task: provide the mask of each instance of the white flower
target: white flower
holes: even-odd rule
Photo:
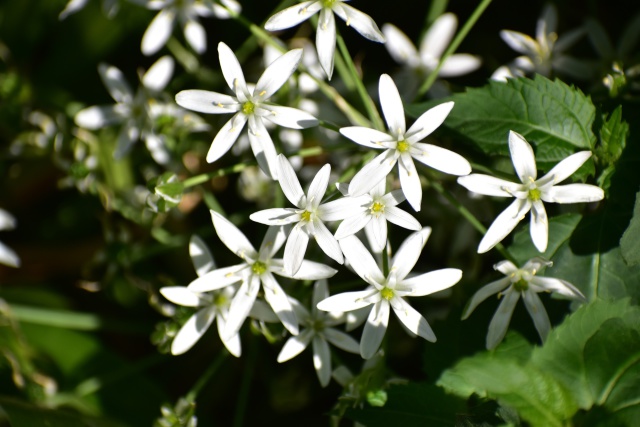
[[[466,175],[472,171],[468,161],[461,156],[449,150],[430,144],[419,142],[440,126],[454,106],[454,102],[446,102],[430,109],[421,115],[407,131],[403,104],[396,86],[389,75],[384,74],[380,77],[379,88],[380,102],[389,134],[373,129],[357,126],[341,128],[340,133],[355,142],[370,148],[386,150],[362,168],[353,178],[349,186],[349,195],[356,196],[365,194],[386,177],[397,163],[402,190],[407,200],[416,211],[421,209],[422,189],[413,158],[435,169],[454,175]]]
[[[300,322],[304,327],[297,336],[289,338],[278,355],[277,361],[281,363],[289,360],[300,354],[311,342],[313,350],[313,363],[322,387],[327,387],[331,377],[331,355],[328,343],[351,353],[359,353],[359,343],[347,334],[333,327],[344,322],[344,318],[341,314],[320,312],[316,307],[317,303],[329,296],[328,286],[326,280],[315,282],[311,305],[311,313],[297,301],[292,300],[293,307]]]
[[[589,151],[583,151],[573,154],[556,165],[545,175],[537,180],[537,168],[532,146],[519,134],[510,130],[509,137],[509,147],[514,168],[521,182],[515,183],[482,174],[474,174],[458,178],[458,183],[476,193],[499,197],[514,197],[515,201],[496,218],[479,244],[478,253],[487,252],[507,236],[531,209],[530,233],[533,243],[540,252],[545,252],[548,241],[548,224],[546,211],[542,202],[571,203],[593,202],[604,199],[604,191],[597,186],[586,184],[555,185],[571,176],[593,154]]]
[[[209,17],[214,16],[220,19],[227,19],[231,17],[229,10],[238,14],[241,10],[240,4],[233,0],[219,0],[221,4],[217,4],[210,0],[148,0],[145,5],[150,10],[161,10],[154,18],[145,32],[142,39],[141,48],[142,53],[147,56],[153,55],[165,45],[172,32],[176,18],[182,27],[185,38],[191,47],[199,54],[205,53],[207,47],[205,30],[199,22],[197,17]]]
[[[68,16],[77,12],[84,8],[87,4],[89,0],[69,0],[65,8],[59,15],[59,20],[65,20]],[[102,5],[103,13],[109,18],[113,18],[119,9],[119,4],[118,0],[103,0]]]
[[[334,56],[336,40],[336,30],[334,13],[366,38],[376,42],[385,42],[384,36],[370,16],[346,4],[346,0],[317,0],[313,1],[305,1],[285,9],[272,16],[265,24],[265,29],[272,31],[283,30],[298,25],[320,11],[316,35],[316,48],[320,62],[329,79],[331,79],[334,63]]]
[[[589,68],[585,63],[563,53],[576,43],[585,33],[584,28],[578,28],[568,32],[561,36],[556,33],[557,25],[557,12],[553,4],[547,4],[537,22],[535,39],[525,34],[516,31],[504,30],[499,33],[502,38],[512,49],[524,55],[519,57],[511,64],[498,68],[490,78],[503,81],[507,78],[520,75],[537,73],[546,76],[550,76],[552,70],[569,75],[575,78],[589,78],[591,74]]]
[[[296,208],[275,208],[259,211],[249,216],[252,220],[260,223],[274,226],[297,223],[292,229],[287,241],[284,254],[284,267],[288,274],[296,274],[300,268],[309,240],[309,236],[313,236],[322,250],[338,263],[343,264],[343,256],[338,242],[325,225],[324,221],[332,221],[341,220],[351,215],[356,211],[367,209],[362,204],[364,198],[343,198],[323,204],[320,204],[328,186],[331,167],[328,163],[321,168],[314,178],[309,187],[307,195],[305,195],[293,168],[285,156],[281,154],[278,157],[278,170],[279,182],[283,192],[287,198]]]
[[[221,69],[229,88],[235,92],[236,97],[203,90],[187,90],[179,92],[176,96],[176,102],[185,108],[204,113],[215,114],[235,113],[233,117],[222,127],[214,139],[207,155],[207,162],[212,163],[224,155],[238,138],[245,124],[249,122],[249,137],[252,149],[262,170],[275,179],[277,178],[276,151],[272,140],[265,126],[265,119],[278,125],[294,129],[301,129],[315,126],[319,123],[312,115],[297,109],[270,104],[268,100],[289,78],[295,70],[302,55],[302,49],[294,49],[281,56],[269,65],[252,90],[248,87],[239,63],[235,55],[227,45],[221,42],[218,46]]]
[[[382,31],[386,38],[385,46],[392,57],[395,61],[423,74],[429,74],[436,68],[442,55],[450,43],[455,33],[457,25],[456,15],[447,12],[436,19],[422,38],[419,51],[410,40],[400,29],[391,24],[383,24]],[[446,59],[439,72],[440,77],[455,77],[473,72],[480,67],[481,61],[478,57],[468,54],[453,54]]]
[[[305,260],[301,261],[301,266],[296,275],[286,273],[281,259],[272,258],[286,240],[285,232],[282,227],[269,227],[259,251],[255,250],[244,234],[228,220],[218,213],[211,211],[213,225],[221,241],[233,252],[244,261],[240,264],[211,271],[192,282],[189,286],[189,290],[197,292],[205,292],[223,288],[242,281],[240,288],[231,302],[224,338],[228,338],[238,332],[254,305],[261,283],[266,300],[285,327],[295,336],[298,332],[298,321],[287,295],[278,283],[273,274],[301,280],[316,280],[332,277],[337,271],[323,264]]]
[[[20,267],[20,259],[16,253],[11,249],[7,246],[0,242],[0,263],[13,267]],[[8,212],[4,209],[0,209],[0,230],[10,230],[15,228],[16,222],[15,218]]]
[[[466,319],[477,306],[491,295],[498,293],[498,298],[504,297],[490,323],[486,343],[488,349],[495,348],[503,339],[508,327],[513,311],[518,300],[521,296],[541,338],[544,342],[551,327],[546,311],[537,293],[544,292],[554,292],[567,298],[586,302],[586,298],[576,287],[564,280],[547,277],[536,276],[537,272],[544,267],[551,266],[553,263],[537,256],[527,262],[520,270],[511,261],[503,261],[495,265],[493,268],[508,276],[488,284],[478,290],[471,299],[463,314],[462,319]]]
[[[385,194],[386,180],[383,179],[367,193],[363,205],[367,208],[363,210],[354,210],[349,217],[345,218],[336,230],[335,237],[339,240],[345,237],[356,233],[364,228],[368,240],[374,252],[378,253],[382,252],[387,242],[387,221],[404,228],[416,231],[421,229],[421,224],[411,215],[396,206],[405,200],[402,190],[395,190]],[[344,185],[338,185],[339,190],[346,195],[347,191]]]
[[[170,160],[170,156],[163,144],[161,136],[156,134],[154,128],[154,121],[158,114],[154,113],[154,106],[160,104],[154,99],[154,95],[162,91],[170,81],[174,67],[174,60],[169,56],[164,56],[157,60],[141,78],[141,85],[138,91],[134,94],[119,68],[105,64],[100,64],[98,68],[100,76],[112,98],[116,101],[115,105],[87,107],[75,115],[75,123],[80,127],[91,130],[96,130],[114,124],[122,124],[114,155],[117,159],[123,157],[138,139],[144,140],[155,161],[160,164],[165,164]]]
[[[422,230],[411,234],[403,243],[392,260],[388,275],[385,277],[378,267],[373,257],[355,235],[340,240],[341,247],[348,261],[356,273],[366,282],[373,287],[363,291],[343,293],[329,297],[318,304],[318,309],[326,311],[350,311],[373,305],[364,328],[360,344],[360,352],[363,358],[368,359],[376,353],[385,334],[388,324],[390,309],[392,308],[400,320],[409,331],[431,342],[437,341],[435,335],[424,317],[407,303],[403,297],[410,296],[423,296],[449,288],[459,281],[462,275],[461,269],[442,269],[407,278],[418,259],[432,229],[424,227]]]

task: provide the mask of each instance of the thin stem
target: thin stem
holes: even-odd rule
[[[244,417],[248,403],[251,385],[253,379],[257,361],[259,340],[254,339],[250,340],[246,366],[242,378],[240,392],[237,402],[233,425],[235,427],[242,427],[244,421]]]
[[[384,124],[380,116],[373,100],[368,93],[361,78],[358,73],[344,41],[340,34],[336,34],[336,39],[338,47],[356,86],[358,94],[362,100],[368,115],[375,128],[384,132]]]
[[[383,273],[384,276],[387,277],[389,273],[389,260],[388,247],[385,246],[385,247],[382,252]]]
[[[448,5],[448,0],[432,0],[425,22],[425,28],[428,29],[438,17],[442,15],[445,11]]]
[[[200,376],[198,380],[192,388],[185,397],[186,400],[190,402],[194,402],[201,391],[205,385],[206,385],[219,369],[228,356],[228,352],[223,349],[214,361],[205,372],[204,374]]]
[[[430,88],[436,80],[440,70],[447,58],[457,50],[459,46],[485,10],[488,7],[492,0],[482,0],[446,50],[440,59],[436,68],[429,74],[427,78],[418,90],[418,95],[424,95]]]

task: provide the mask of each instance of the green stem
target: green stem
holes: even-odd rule
[[[256,367],[258,355],[258,349],[259,341],[255,339],[251,339],[249,343],[249,348],[247,358],[246,367],[243,373],[241,384],[240,393],[237,402],[233,425],[235,427],[242,427],[250,394],[251,384],[254,378],[254,372]]]
[[[385,130],[384,124],[380,116],[373,100],[368,93],[362,80],[359,75],[342,37],[340,34],[336,34],[336,39],[338,47],[356,86],[358,94],[362,100],[368,115],[375,128],[381,131]]]
[[[222,350],[214,361],[205,372],[204,374],[200,376],[197,382],[187,394],[185,397],[186,400],[190,402],[195,402],[198,395],[202,389],[210,380],[220,368],[227,357],[228,353],[226,350]]]
[[[431,72],[418,91],[418,95],[424,95],[430,88],[436,80],[440,70],[447,58],[457,50],[459,46],[485,10],[488,7],[492,0],[482,0],[446,50],[440,59],[436,68]]]
[[[445,11],[448,5],[448,0],[432,0],[425,22],[425,26],[424,27],[428,29],[438,17],[442,15]]]
[[[384,276],[387,277],[389,273],[389,258],[388,249],[386,245],[382,252],[383,273]]]

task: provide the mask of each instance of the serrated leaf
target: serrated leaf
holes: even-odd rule
[[[616,164],[622,153],[626,145],[626,140],[629,130],[629,125],[622,120],[622,106],[618,106],[611,114],[608,118],[604,115],[603,120],[603,124],[600,130],[600,143],[595,151],[595,156],[597,161],[603,169],[597,181],[599,186],[607,191],[611,183],[611,178],[615,171]]]
[[[506,83],[493,81],[481,88],[471,88],[463,93],[455,94],[447,99],[455,102],[455,106],[443,124],[448,130],[471,141],[485,153],[509,155],[508,144],[508,132],[513,130],[519,133],[536,146],[536,157],[539,168],[545,171],[574,152],[580,150],[592,150],[596,140],[592,130],[596,110],[589,97],[584,95],[579,89],[573,88],[558,80],[552,81],[538,75],[533,80],[525,78],[509,79]],[[417,116],[435,104],[431,102],[408,107],[409,113]]]
[[[632,266],[635,265],[640,264],[640,192],[636,194],[636,199],[633,216],[628,227],[625,231],[620,241],[621,252],[624,260],[627,264]]]

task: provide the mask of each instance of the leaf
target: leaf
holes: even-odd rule
[[[630,266],[636,265],[640,263],[640,192],[636,194],[636,199],[633,216],[628,228],[625,231],[620,241],[621,252],[624,260]]]
[[[538,75],[533,80],[525,78],[509,79],[506,83],[493,81],[481,88],[471,88],[463,93],[455,94],[447,99],[455,102],[455,106],[445,121],[444,126],[455,134],[471,141],[485,153],[509,155],[508,144],[508,134],[511,129],[518,132],[537,147],[536,157],[539,168],[545,171],[577,150],[592,150],[596,140],[592,130],[596,110],[589,97],[559,80],[552,81]],[[439,100],[408,107],[409,113],[417,116],[432,106],[446,100]]]
[[[364,424],[369,427],[399,425],[406,427],[432,425],[443,426],[456,426],[456,416],[465,411],[464,402],[458,398],[447,394],[440,388],[434,385],[417,383],[409,383],[405,385],[394,385],[388,389],[388,400],[382,408],[367,407],[360,409],[348,409],[345,416],[353,420]]]
[[[600,130],[600,144],[596,147],[595,152],[596,161],[603,169],[597,181],[598,185],[607,191],[611,183],[611,177],[615,171],[616,164],[622,153],[626,145],[626,139],[629,132],[629,124],[622,120],[622,106],[618,106],[611,114],[608,118],[604,115],[603,120],[603,124]]]

